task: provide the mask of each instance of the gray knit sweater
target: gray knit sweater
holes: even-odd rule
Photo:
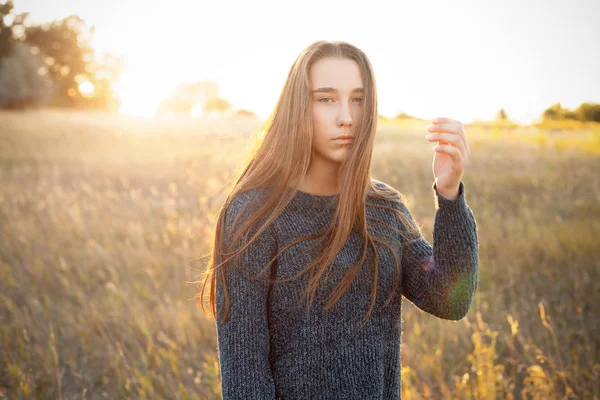
[[[267,281],[253,278],[279,250],[298,237],[326,230],[340,195],[319,196],[299,191],[283,212],[245,252],[237,267],[226,270],[230,300],[229,318],[224,324],[216,323],[223,399],[399,399],[401,391],[401,296],[405,297],[421,310],[446,320],[461,320],[468,312],[478,286],[478,242],[475,219],[465,200],[465,187],[461,181],[458,198],[450,200],[439,194],[435,182],[432,187],[435,207],[433,246],[421,235],[420,240],[407,243],[400,234],[377,221],[379,219],[402,230],[401,220],[391,211],[368,206],[366,211],[369,233],[392,242],[394,251],[401,262],[401,283],[388,307],[381,309],[390,294],[395,279],[395,265],[392,253],[387,247],[378,245],[379,259],[379,276],[376,303],[368,323],[360,329],[360,323],[370,305],[373,273],[372,268],[363,267],[339,302],[328,312],[321,311],[328,294],[361,255],[359,235],[354,231],[332,264],[331,274],[307,314],[305,299],[299,308],[294,308],[308,281],[308,273],[293,281],[269,285]],[[279,279],[291,277],[313,261],[319,246],[310,247],[315,239],[299,243],[283,252],[272,266],[272,277]],[[235,217],[249,204],[248,212],[258,205],[264,189],[254,189],[236,196],[226,214],[225,237],[229,238]],[[369,202],[394,206],[415,221],[407,207],[369,196]],[[224,304],[222,285],[217,285],[217,312],[220,317]]]

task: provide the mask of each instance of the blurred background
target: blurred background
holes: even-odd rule
[[[469,315],[459,322],[442,321],[422,312],[406,300],[403,305],[402,396],[407,399],[600,398],[598,345],[600,277],[600,89],[598,49],[600,5],[597,1],[480,2],[463,0],[409,2],[305,1],[294,6],[281,2],[213,2],[173,0],[164,4],[130,0],[94,2],[86,0],[0,0],[0,369],[0,399],[59,398],[132,398],[217,399],[221,395],[214,321],[205,317],[195,296],[219,210],[243,161],[255,148],[293,62],[301,50],[315,40],[345,40],[365,50],[375,69],[379,98],[379,121],[372,167],[374,176],[401,191],[430,243],[434,218],[432,151],[425,136],[432,117],[448,117],[462,121],[473,152],[464,176],[467,201],[477,219],[480,248],[480,287]]]

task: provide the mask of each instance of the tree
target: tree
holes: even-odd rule
[[[59,95],[56,100],[59,105],[73,106],[84,101],[86,95],[78,89],[83,79],[92,80],[87,66],[94,58],[94,53],[90,45],[93,28],[88,28],[80,17],[73,15],[60,21],[56,21],[45,25],[28,27],[25,32],[27,42],[41,51],[50,73],[58,84],[57,91]]]
[[[28,105],[37,105],[49,103],[54,93],[53,88],[57,86],[54,84],[52,76],[49,75],[42,58],[31,46],[25,43],[18,43],[14,47],[10,55],[0,59],[0,107],[15,108],[22,108]]]
[[[543,119],[555,120],[562,119],[563,117],[563,110],[560,103],[555,103],[544,111],[542,115]]]
[[[582,103],[574,112],[578,119],[584,121],[593,121],[600,122],[600,104],[594,103]]]
[[[88,27],[82,19],[73,15],[62,20],[42,25],[26,25],[27,12],[14,16],[12,0],[0,4],[0,107],[23,107],[30,105],[46,103],[62,106],[79,106],[110,109],[114,110],[118,109],[118,101],[112,88],[123,68],[123,60],[108,54],[104,55],[103,60],[99,61],[91,45],[94,27]]]
[[[16,15],[13,14],[13,10],[14,6],[12,1],[10,0],[0,5],[0,59],[9,56],[20,39],[24,29],[24,22],[28,14],[24,13]]]
[[[203,109],[206,114],[210,113],[214,111],[221,113],[230,109],[230,103],[226,100],[219,97],[212,97],[214,98],[209,98],[205,101]]]
[[[414,119],[415,117],[408,114],[402,111],[401,111],[393,118],[396,119],[400,120],[405,119]]]
[[[257,116],[254,112],[244,109],[239,109],[235,111],[233,115],[237,117],[246,117],[257,118]]]
[[[579,120],[579,118],[577,114],[574,111],[566,109],[567,110],[563,110],[562,119],[573,120]]]
[[[120,73],[124,70],[125,66],[124,57],[118,57],[111,54],[105,54],[94,62],[90,63],[86,66],[86,70],[91,74],[86,77],[78,77],[82,83],[88,80],[93,85],[94,89],[93,96],[86,96],[86,104],[88,107],[105,109],[111,111],[118,111],[120,102],[115,92],[113,85],[117,80]]]
[[[229,102],[219,96],[219,92],[218,83],[211,81],[201,81],[193,83],[182,83],[177,86],[170,95],[163,100],[157,111],[159,114],[175,112],[189,114],[197,107],[201,109],[203,114],[206,115],[214,112],[221,114],[230,109],[231,106]]]
[[[557,103],[548,108],[544,111],[542,116],[544,120],[550,119],[551,120],[562,120],[566,119],[584,121],[593,121],[600,122],[600,104],[587,102],[589,103],[583,103],[573,111],[565,108],[561,107],[560,103]]]
[[[507,113],[505,112],[504,108],[501,108],[496,114],[496,119],[500,121],[507,121],[508,119]]]

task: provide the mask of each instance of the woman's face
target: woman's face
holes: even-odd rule
[[[352,59],[327,57],[315,62],[310,71],[310,80],[312,100],[313,140],[313,157],[318,157],[339,163],[345,159],[355,140],[341,140],[336,138],[342,135],[354,136],[362,115],[363,89],[363,82],[360,69],[357,63]]]

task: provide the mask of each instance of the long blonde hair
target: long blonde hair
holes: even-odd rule
[[[323,232],[301,237],[280,249],[279,253],[304,240],[326,238],[314,261],[294,277],[282,281],[270,280],[274,283],[297,278],[306,273],[311,274],[304,296],[308,307],[312,304],[320,281],[330,264],[344,245],[353,229],[357,228],[362,241],[363,255],[330,294],[323,310],[329,310],[337,303],[360,270],[366,258],[369,246],[375,251],[371,302],[363,323],[369,319],[375,304],[379,266],[375,242],[381,243],[390,249],[396,260],[396,277],[392,292],[384,307],[390,302],[401,280],[401,273],[398,260],[389,243],[370,235],[367,229],[365,205],[392,210],[410,227],[413,240],[421,234],[418,228],[397,206],[393,207],[366,202],[367,195],[401,204],[406,204],[404,196],[387,185],[376,185],[377,181],[371,178],[371,160],[377,124],[377,97],[375,79],[371,65],[365,54],[358,48],[346,42],[317,41],[305,48],[292,65],[274,111],[264,124],[263,136],[250,156],[246,168],[239,174],[235,185],[218,213],[214,240],[206,269],[199,296],[204,312],[216,318],[216,281],[218,277],[224,286],[225,313],[221,321],[226,321],[229,313],[229,297],[225,277],[228,264],[237,257],[278,217],[295,194],[299,184],[307,172],[311,160],[313,131],[309,74],[311,66],[317,61],[326,57],[346,58],[355,61],[359,66],[363,79],[364,95],[362,117],[355,133],[355,141],[346,159],[341,162],[338,177],[339,201],[328,229]],[[231,230],[236,233],[225,249],[224,230],[226,212],[232,201],[237,195],[257,188],[268,188],[266,199],[261,199],[260,206],[246,219],[241,227]],[[206,284],[210,282],[209,314],[204,304]],[[247,232],[265,220],[252,238],[247,242]],[[246,243],[236,251],[230,251],[242,236]],[[264,267],[263,272],[274,262],[276,256]],[[223,262],[222,256],[232,256]]]

